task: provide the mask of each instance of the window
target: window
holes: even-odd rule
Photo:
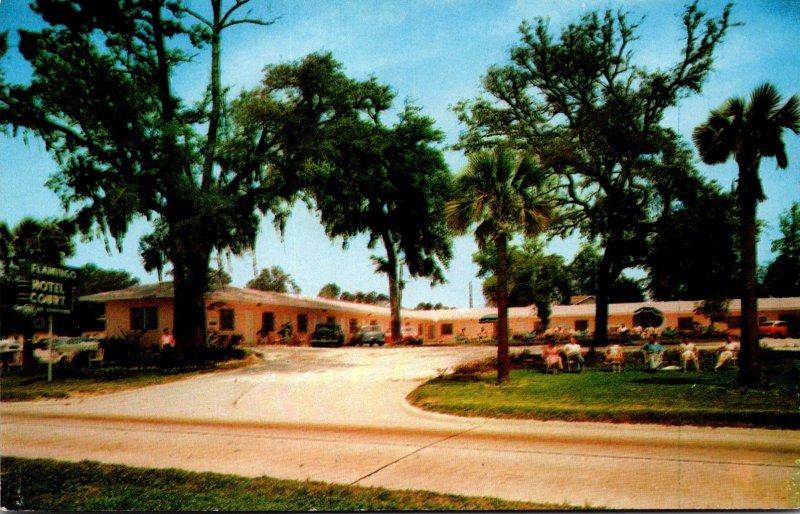
[[[574,330],[580,332],[586,331],[588,330],[589,322],[588,320],[576,320],[574,324]]]
[[[452,335],[453,333],[453,324],[451,323],[443,323],[441,326],[441,335],[443,336]]]
[[[130,309],[130,324],[131,330],[139,330],[143,331],[150,330],[154,330],[158,328],[158,311],[157,307],[134,307]]]
[[[271,332],[275,330],[275,316],[273,312],[262,312],[262,324],[261,331],[266,334],[266,333]]]
[[[235,324],[234,322],[235,318],[233,309],[220,309],[220,330],[234,330]]]
[[[329,323],[333,324],[336,323],[336,318],[332,316],[328,316],[326,322]]]
[[[356,332],[358,329],[358,320],[352,317],[349,321],[349,332],[352,333]]]
[[[678,330],[691,330],[694,328],[695,322],[693,317],[678,317]]]
[[[298,333],[307,333],[308,329],[308,316],[305,314],[297,314],[297,329]]]

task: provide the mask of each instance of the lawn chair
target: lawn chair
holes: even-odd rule
[[[662,366],[664,357],[664,352],[653,352],[653,353],[643,350],[642,352],[644,356],[644,366],[645,370],[655,370]]]
[[[548,343],[548,345],[543,349],[542,358],[545,365],[545,374],[552,370],[554,374],[559,374],[557,373],[563,369],[562,353],[553,347],[552,343]]]
[[[625,359],[622,347],[618,344],[612,344],[606,349],[604,357],[604,363],[611,366],[613,373],[623,372]]]
[[[562,370],[561,369],[557,364],[553,363],[549,363],[545,362],[546,370],[545,368],[545,373],[549,373],[551,372],[554,374],[558,374]]]
[[[567,372],[573,372],[573,366],[578,371],[582,371],[582,365],[579,360],[577,355],[570,355],[564,354],[564,359],[567,365]]]
[[[724,366],[727,362],[731,362],[735,368],[738,368],[738,363],[739,345],[735,344],[728,349],[725,348],[718,350],[717,362],[713,370],[716,371]]]
[[[682,367],[684,374],[687,370],[688,364],[691,360],[692,361],[696,371],[700,372],[700,368],[699,357],[697,347],[693,344],[687,345],[681,344],[679,348],[680,356]]]

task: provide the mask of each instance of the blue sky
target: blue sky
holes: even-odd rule
[[[509,49],[519,41],[519,22],[539,16],[548,17],[554,34],[589,10],[624,9],[635,18],[644,16],[635,48],[637,62],[649,69],[667,68],[679,57],[682,1],[664,0],[617,1],[473,0],[407,1],[350,0],[334,1],[253,0],[253,14],[278,20],[270,27],[243,27],[228,33],[223,50],[223,78],[234,93],[257,85],[265,65],[299,59],[313,51],[331,51],[352,78],[372,76],[395,89],[398,105],[410,98],[447,134],[447,144],[455,143],[462,128],[449,108],[459,100],[476,96],[481,78],[490,64],[507,62]],[[745,24],[731,29],[716,57],[715,68],[699,96],[690,97],[669,112],[665,122],[688,138],[696,125],[730,96],[748,96],[755,86],[770,80],[785,97],[800,92],[800,0],[760,0],[743,2],[733,8],[733,19]],[[335,281],[344,291],[388,291],[385,276],[374,274],[369,255],[381,251],[366,249],[366,238],[354,238],[344,250],[341,241],[329,241],[313,214],[300,204],[294,210],[283,239],[276,234],[270,222],[264,222],[256,253],[257,267],[280,266],[296,280],[304,295],[315,295],[324,284]],[[0,135],[0,217],[12,226],[25,216],[40,218],[61,214],[59,199],[43,185],[56,166],[39,141],[31,137]],[[768,198],[759,208],[759,218],[765,223],[758,249],[760,262],[771,260],[770,242],[778,236],[778,216],[800,197],[800,136],[785,134],[791,168],[777,171],[774,160],[762,161],[761,172]],[[457,307],[468,306],[468,283],[473,282],[475,306],[483,304],[476,267],[470,259],[476,247],[471,237],[463,236],[454,241],[454,258],[446,274],[449,283],[432,288],[427,280],[408,281],[403,304],[411,308],[422,300]],[[78,242],[76,255],[67,262],[75,267],[91,262],[105,268],[127,270],[144,283],[156,281],[155,275],[144,273],[137,251],[139,237],[149,229],[143,220],[132,225],[120,252],[107,253],[102,240]],[[0,0],[0,30],[12,30],[11,45],[16,44],[15,29],[37,23],[23,0]],[[205,85],[206,69],[200,62],[181,71],[178,93],[195,99]],[[735,163],[712,167],[697,164],[706,176],[729,188],[736,176]],[[254,275],[251,255],[231,260],[234,285],[242,286]],[[13,54],[2,63],[9,80],[25,80],[26,64]],[[552,242],[550,250],[571,259],[578,243],[574,240]],[[445,153],[452,172],[457,173],[467,161],[460,152],[449,151]],[[701,0],[700,7],[713,16],[721,13],[726,2]]]

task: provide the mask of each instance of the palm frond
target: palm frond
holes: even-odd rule
[[[484,220],[476,226],[475,235],[476,241],[481,250],[485,249],[489,243],[493,241],[497,235],[500,229],[493,219],[489,218]]]
[[[774,156],[776,160],[777,167],[781,169],[786,169],[788,166],[788,156],[786,152],[785,145],[781,144],[777,150]]]
[[[531,235],[540,233],[547,228],[551,220],[551,207],[544,197],[549,190],[545,186],[547,177],[543,170],[530,155],[521,155],[510,149],[500,146],[491,151],[472,154],[466,169],[454,182],[454,197],[445,206],[445,215],[449,226],[461,234],[474,224],[478,224],[474,234],[480,245],[486,244],[501,233],[509,236],[518,231]]]
[[[800,133],[800,96],[794,94],[775,115],[775,123],[779,126],[790,130],[796,134]]]
[[[762,123],[773,119],[778,111],[782,99],[776,87],[770,83],[764,83],[754,89],[751,95],[750,102],[746,109],[745,113],[746,117],[751,123],[756,122]]]
[[[692,134],[692,139],[696,147],[703,162],[710,165],[723,163],[727,161],[733,150],[733,146],[730,140],[732,129],[728,120],[718,114],[712,113],[711,117],[705,122],[695,128]]]

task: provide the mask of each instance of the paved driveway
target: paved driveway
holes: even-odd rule
[[[404,397],[421,382],[452,369],[458,363],[493,356],[497,351],[491,347],[363,347],[322,348],[267,346],[256,348],[264,361],[247,368],[203,375],[181,381],[108,395],[20,404],[3,404],[3,411],[47,412],[51,414],[117,418],[122,416],[146,419],[172,419],[214,422],[286,423],[302,423],[356,426],[417,426],[420,418],[405,402]]]
[[[471,419],[425,413],[407,405],[403,398],[420,382],[462,362],[493,355],[492,347],[352,348],[328,349],[263,347],[263,363],[244,369],[204,375],[178,382],[102,396],[63,400],[0,405],[2,454],[70,460],[86,459],[154,467],[176,467],[195,470],[410,489],[628,509],[741,508],[793,508],[790,481],[800,452],[800,440],[796,431]]]

